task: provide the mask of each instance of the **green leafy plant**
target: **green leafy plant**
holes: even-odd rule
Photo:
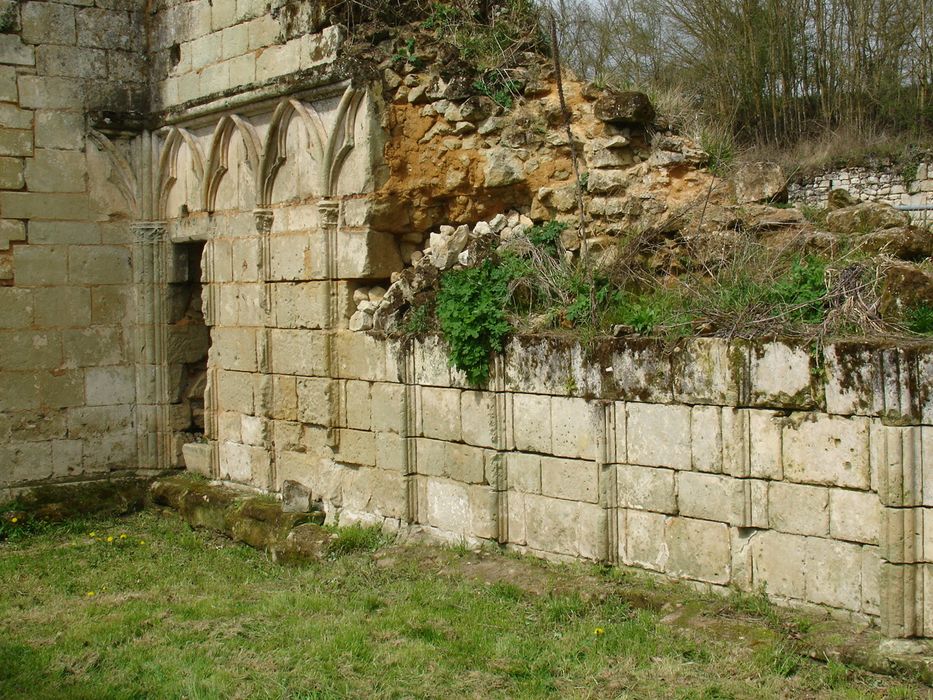
[[[404,323],[404,329],[405,333],[415,335],[426,333],[430,329],[431,323],[431,316],[429,304],[423,304],[418,306],[413,306],[406,315]]]
[[[504,341],[511,329],[505,314],[505,309],[509,294],[509,286],[514,274],[515,267],[509,264],[497,265],[492,260],[487,260],[477,267],[449,271],[442,276],[440,289],[437,296],[437,317],[443,334],[450,347],[451,363],[466,374],[468,379],[474,385],[483,383],[488,379],[490,353],[502,351]]]
[[[556,221],[550,221],[544,224],[533,226],[528,232],[528,237],[531,243],[554,255],[558,254],[560,247],[560,241],[562,232],[567,228],[567,224]]]
[[[913,333],[920,335],[933,335],[933,308],[925,304],[920,304],[909,309],[906,314],[906,318],[907,328]]]
[[[336,529],[336,538],[329,543],[327,550],[328,556],[332,558],[357,552],[371,552],[386,544],[387,538],[378,527],[365,527],[355,524],[345,527]]]
[[[475,80],[472,87],[479,93],[488,97],[505,109],[507,110],[511,109],[514,103],[514,96],[518,89],[518,84],[510,80],[501,81],[493,77],[486,77]]]
[[[421,59],[415,55],[415,41],[413,37],[406,40],[405,45],[396,51],[391,58],[392,63],[403,63],[407,62],[419,69],[423,67],[423,63]]]
[[[444,3],[435,2],[431,4],[431,12],[427,18],[422,22],[422,27],[427,30],[434,30],[443,28],[453,23],[462,17],[458,8],[452,6]]]

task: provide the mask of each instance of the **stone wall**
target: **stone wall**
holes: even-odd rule
[[[4,29],[0,36],[0,301],[0,496],[7,487],[52,479],[83,479],[138,467],[134,417],[135,387],[131,327],[133,316],[132,221],[138,197],[129,163],[135,150],[119,138],[125,129],[137,124],[146,105],[142,7],[130,2],[4,3]]]
[[[829,192],[834,189],[844,189],[859,201],[879,201],[895,206],[933,206],[933,163],[921,163],[916,166],[916,171],[905,175],[904,169],[858,167],[833,170],[789,186],[788,190],[789,200],[816,206],[825,206]],[[933,211],[911,211],[910,215],[915,225],[926,226],[933,225]]]

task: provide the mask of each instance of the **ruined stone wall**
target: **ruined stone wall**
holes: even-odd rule
[[[788,188],[789,201],[825,207],[829,192],[835,189],[844,189],[858,201],[880,201],[891,205],[922,206],[933,205],[933,163],[919,163],[914,172],[906,173],[902,170],[890,168],[847,168],[830,171],[798,183],[791,184]],[[909,213],[914,225],[925,226],[933,225],[933,211],[914,211]]]
[[[133,312],[130,221],[135,214],[138,193],[129,163],[135,153],[117,138],[129,123],[138,122],[146,103],[142,5],[133,2],[65,3],[35,1],[4,4],[0,40],[0,372],[0,488],[44,480],[90,478],[138,466],[133,421],[135,389],[131,327]]]

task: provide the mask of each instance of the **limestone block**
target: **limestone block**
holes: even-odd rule
[[[771,528],[785,533],[807,535],[827,536],[830,531],[830,516],[829,493],[837,490],[814,486],[808,486],[784,482],[772,482],[769,491],[769,520]]]
[[[598,501],[598,471],[595,463],[581,460],[562,459],[550,457],[541,457],[541,491],[543,495],[558,498],[595,503]]]
[[[25,3],[22,7],[21,13],[22,29],[22,40],[28,43],[37,44],[55,43],[60,44],[75,44],[77,36],[76,32],[75,11],[71,6],[38,1]]]
[[[290,280],[294,281],[320,279],[325,275],[322,264],[324,237],[306,233],[297,235],[283,233],[271,237],[269,241],[270,253],[270,280]]]
[[[735,522],[743,507],[743,493],[741,481],[728,476],[693,472],[684,472],[677,478],[677,489],[679,510],[682,515],[691,517],[724,522]]]
[[[602,542],[604,536],[603,509],[596,505],[551,498],[530,494],[524,494],[525,516],[525,539],[528,546],[536,550],[592,559],[597,559],[604,546]]]
[[[217,31],[235,24],[237,20],[236,0],[214,0],[211,4],[211,27],[213,31]]]
[[[802,600],[806,599],[807,554],[807,537],[770,531],[755,533],[751,541],[752,579],[757,585],[762,585],[768,594],[793,599]]]
[[[615,443],[614,448],[614,455],[609,455],[617,462],[623,463],[628,461],[627,456],[627,416],[624,402],[617,401],[612,404],[613,423]]]
[[[338,239],[337,262],[337,276],[344,279],[387,279],[393,272],[400,270],[403,266],[396,237],[388,233],[366,230],[364,231],[344,231]]]
[[[933,497],[933,488],[927,486],[931,483],[931,466],[933,462],[933,453],[930,449],[930,429],[914,426],[900,427],[883,425],[877,422],[871,422],[870,433],[872,485],[877,491],[882,505],[893,507],[919,506]]]
[[[72,438],[98,438],[108,433],[131,429],[133,425],[132,406],[116,406],[76,407],[68,410],[68,435]]]
[[[84,471],[85,455],[85,442],[80,440],[53,440],[52,444],[52,459],[53,477],[67,477],[79,474]],[[91,461],[92,457],[88,455],[87,462]]]
[[[506,517],[507,521],[506,526],[508,542],[520,545],[527,545],[527,540],[525,527],[526,517],[525,494],[520,491],[511,491],[504,495],[507,496],[506,507],[507,512]]]
[[[19,102],[21,107],[29,109],[73,109],[83,107],[84,99],[82,92],[83,86],[81,82],[70,78],[46,76],[18,75]],[[47,3],[50,7],[53,3]]]
[[[96,325],[102,325],[118,323],[127,318],[130,296],[132,291],[129,287],[105,286],[91,288],[91,322]]]
[[[426,437],[444,440],[460,441],[461,437],[460,412],[460,390],[429,387],[422,387],[420,394],[420,411],[421,434]]]
[[[417,438],[415,442],[417,469],[418,473],[433,476],[444,476],[446,463],[445,443],[442,441],[423,438]]]
[[[63,359],[61,334],[57,332],[43,331],[0,331],[0,344],[3,348],[3,370],[53,369],[60,366]]]
[[[718,584],[726,584],[730,581],[731,555],[729,528],[726,524],[680,517],[674,517],[666,519],[664,537],[669,554],[665,570],[672,574]]]
[[[337,375],[343,378],[362,379],[369,381],[386,381],[387,375],[385,342],[381,340],[365,334],[343,331],[335,334],[335,339],[337,354],[337,364],[336,369]]]
[[[217,404],[220,410],[237,411],[244,413],[253,413],[255,404],[253,375],[245,372],[229,371],[217,371]]]
[[[41,221],[37,220],[29,222],[29,241],[33,244],[99,244],[101,240],[101,228],[96,222],[68,221]]]
[[[469,444],[487,447],[494,447],[497,439],[496,395],[489,392],[475,391],[462,391],[460,404],[462,439]]]
[[[33,152],[33,135],[31,130],[25,129],[16,129],[0,128],[0,155],[9,156],[30,156]]]
[[[662,346],[655,341],[645,340],[627,340],[616,345],[612,353],[612,373],[615,390],[620,398],[636,401],[655,402],[668,402],[673,400],[672,364],[668,353],[664,352]]]
[[[265,14],[263,10],[256,19],[248,22],[249,44],[250,51],[266,47],[278,41],[278,37],[280,30],[279,23],[271,15]]]
[[[142,45],[142,23],[134,20],[135,16],[131,13],[94,8],[85,8],[78,11],[76,15],[78,39],[78,45],[130,51]]]
[[[868,448],[868,420],[860,417],[844,418],[814,414],[802,414],[793,420],[788,420],[783,432],[783,462],[785,479],[798,482],[840,486],[868,490],[870,483]]]
[[[386,383],[374,383],[371,387],[371,421],[373,430],[401,434],[406,430],[405,401],[405,389],[402,385]]]
[[[206,66],[200,70],[198,86],[199,92],[202,96],[210,95],[227,90],[230,86],[229,63],[223,62]]]
[[[50,442],[20,442],[0,445],[0,459],[6,467],[0,479],[12,484],[47,479],[53,475],[52,451]]]
[[[439,337],[433,336],[428,336],[421,340],[416,340],[412,346],[412,352],[414,356],[414,382],[421,385],[440,386],[451,386],[451,375],[447,347]]]
[[[18,93],[16,79],[16,69],[12,66],[0,66],[0,100],[8,102],[18,102]]]
[[[419,512],[428,524],[464,538],[477,537],[490,539],[496,537],[498,531],[494,492],[488,486],[470,486],[449,480],[431,477],[419,478]]]
[[[342,515],[346,521],[350,519],[345,516],[352,515],[370,517],[402,519],[406,517],[407,505],[407,487],[404,477],[399,473],[380,469],[360,468],[347,469],[338,467],[342,483]]]
[[[881,407],[881,386],[874,353],[862,344],[838,342],[824,347],[824,364],[826,376],[825,387],[826,407],[828,413],[846,415],[876,415]]]
[[[668,516],[651,512],[619,509],[620,522],[619,526],[620,538],[620,556],[625,565],[634,565],[658,571],[666,570],[669,554],[668,546],[665,540],[665,522]]]
[[[806,593],[808,601],[819,604],[856,611],[861,610],[861,546],[833,540],[811,537],[806,539]]]
[[[924,352],[919,355],[917,362],[918,396],[920,407],[920,414],[921,422],[926,425],[933,425],[933,352]]]
[[[41,45],[36,48],[35,60],[38,72],[43,75],[58,76],[100,80],[108,77],[107,54],[104,50],[70,46]]]
[[[188,471],[194,473],[207,477],[211,477],[211,445],[207,443],[201,443],[194,442],[184,444],[182,448],[185,466]]]
[[[119,246],[112,246],[97,245],[93,246],[73,246],[69,248],[69,278],[72,282],[88,284],[126,284],[132,281],[131,255],[127,247]]]
[[[672,514],[677,513],[677,501],[675,479],[676,471],[660,468],[621,464],[618,468],[617,476],[618,502],[620,507]]]
[[[241,434],[242,418],[240,413],[231,411],[223,411],[218,414],[218,420],[217,439],[222,441],[241,442]]]
[[[360,430],[370,430],[372,425],[371,412],[370,383],[351,379],[345,383],[345,411],[347,427]]]
[[[698,406],[691,407],[691,444],[692,464],[693,468],[699,471],[715,473],[721,473],[723,469],[723,443],[721,419],[720,415],[721,409],[717,406]]]
[[[408,473],[408,440],[395,433],[387,432],[379,432],[375,434],[376,454],[376,466],[381,469]]]
[[[254,54],[244,54],[225,61],[228,73],[229,86],[232,88],[249,85],[255,81],[256,69],[256,60]]]
[[[85,392],[88,405],[105,405],[128,404],[133,403],[135,396],[135,371],[133,367],[108,366],[109,367],[89,367],[85,373]]]
[[[211,331],[210,366],[231,370],[235,370],[251,372],[257,370],[256,331],[250,328],[214,327]],[[275,372],[288,373],[285,369],[276,367],[275,363],[278,355],[278,348],[275,344],[275,337],[273,334],[273,368]],[[299,360],[292,356],[282,363],[290,367]]]
[[[862,548],[861,553],[862,612],[869,615],[876,616],[880,615],[880,572],[882,563],[878,553],[878,547],[867,546]]]
[[[596,422],[592,408],[584,399],[551,397],[551,408],[552,450],[554,455],[583,459],[595,459],[596,438],[595,434]]]
[[[270,461],[269,453],[265,448],[224,441],[220,443],[219,454],[220,476],[224,479],[261,486],[266,486],[269,477]]]
[[[9,219],[0,219],[0,250],[9,250],[11,242],[26,241],[26,232],[25,223],[21,221]]]
[[[706,403],[722,405],[735,405],[747,394],[748,374],[748,348],[744,344],[734,343],[718,338],[695,338],[688,343],[673,357],[673,382],[674,396],[680,403]]]
[[[777,341],[753,346],[750,361],[751,385],[751,400],[754,405],[797,408],[809,408],[819,405],[823,400],[819,393],[823,386],[814,382],[815,370],[815,361],[806,348],[791,346]]]
[[[58,371],[54,372],[40,372],[38,376],[39,380],[39,386],[40,404],[45,407],[52,408],[59,408],[80,406],[85,404],[84,385],[84,375],[82,371],[69,371],[65,372]]]
[[[205,325],[183,323],[185,324],[175,324],[169,327],[166,334],[166,358],[169,363],[195,363],[207,356],[210,343],[209,330]]]
[[[550,397],[528,394],[512,393],[513,432],[515,448],[521,451],[536,452],[547,454],[551,454],[551,416]]]
[[[256,66],[256,80],[260,82],[299,71],[300,64],[299,42],[289,42],[288,44],[268,47],[257,57]]]
[[[541,459],[538,455],[515,452],[508,454],[507,461],[508,489],[528,493],[540,494],[542,489],[541,466]]]
[[[879,543],[879,553],[882,559],[888,562],[900,564],[913,564],[924,560],[923,521],[924,508],[882,508],[880,514]]]
[[[241,424],[240,433],[242,442],[249,445],[262,446],[267,444],[271,436],[270,424],[268,420],[261,416],[241,415]]]
[[[35,50],[32,46],[25,45],[19,35],[4,33],[0,38],[0,63],[11,65],[34,65],[36,61]]]
[[[888,637],[910,637],[923,632],[924,617],[929,617],[929,612],[925,613],[918,608],[917,601],[924,594],[923,570],[911,565],[892,564],[882,560],[879,573],[880,605],[880,625],[882,634]]]
[[[33,290],[10,287],[0,287],[0,328],[21,328],[33,325],[34,312]]]
[[[84,192],[86,187],[87,168],[84,154],[78,151],[47,149],[36,148],[32,159],[27,159],[25,169],[25,179],[30,192]]]
[[[335,453],[335,460],[342,463],[365,466],[375,466],[376,462],[375,441],[375,434],[368,431],[362,431],[342,429],[339,432],[339,445]]]
[[[487,482],[485,474],[485,451],[481,448],[461,444],[446,442],[444,446],[444,454],[443,475],[456,481],[474,484],[482,484]]]
[[[0,127],[16,129],[33,129],[33,111],[20,109],[16,105],[10,104],[0,104]],[[0,40],[10,35],[4,34],[0,36]]]
[[[627,403],[627,418],[628,462],[646,466],[659,466],[687,470],[691,468],[690,419],[690,408],[686,406],[655,404]]]
[[[238,56],[247,52],[249,47],[249,33],[247,24],[237,24],[239,25],[229,26],[222,31],[221,42],[221,55],[224,60]],[[217,10],[216,5],[212,9]]]
[[[511,390],[519,392],[550,394],[567,394],[565,387],[571,374],[570,370],[572,366],[571,351],[566,343],[553,339],[525,337],[514,337],[507,343],[504,355],[505,383]]]
[[[297,417],[300,422],[326,426],[330,425],[331,419],[331,405],[330,394],[333,389],[333,381],[323,378],[299,378],[296,383],[297,399]]]
[[[769,411],[749,410],[736,410],[727,408],[722,410],[723,471],[734,476],[781,479],[783,475],[781,437],[783,422],[781,414]]]
[[[329,300],[325,283],[321,282],[307,282],[295,284],[281,283],[273,285],[274,309],[276,324],[279,328],[309,328],[316,329],[323,328],[327,321],[327,312]]]
[[[830,489],[829,509],[830,519],[830,536],[835,539],[870,544],[878,544],[879,540],[881,508],[877,494],[869,492]]]

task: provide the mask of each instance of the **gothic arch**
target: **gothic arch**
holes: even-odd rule
[[[236,115],[225,115],[220,119],[213,133],[202,190],[202,206],[205,211],[212,212],[215,206],[218,188],[229,167],[228,159],[231,142],[234,133],[239,134],[246,150],[249,167],[255,184],[260,162],[260,141],[255,129],[251,123]]]
[[[284,99],[276,106],[266,139],[259,171],[258,196],[259,206],[266,207],[271,204],[276,175],[287,158],[287,137],[291,122],[297,115],[307,132],[312,159],[321,164],[325,155],[326,131],[320,115],[314,107],[303,103],[296,99]]]
[[[182,146],[186,146],[190,153],[196,182],[202,183],[204,174],[204,163],[202,151],[196,139],[187,129],[172,127],[167,135],[160,154],[159,163],[158,211],[161,218],[168,218],[166,207],[169,195],[177,179],[177,164],[179,152]]]

